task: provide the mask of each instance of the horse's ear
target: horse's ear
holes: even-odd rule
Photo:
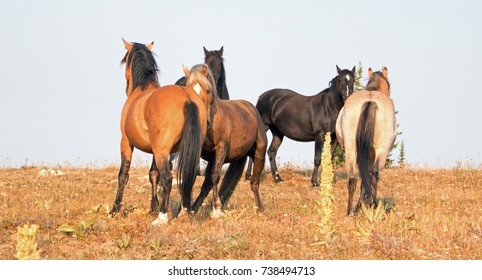
[[[190,72],[187,66],[183,64],[182,67],[183,67],[183,71],[185,74],[186,78],[189,78],[191,73]]]
[[[369,78],[371,78],[373,74],[373,72],[371,68],[371,66],[368,70],[368,74]]]
[[[150,44],[146,45],[146,47],[149,51],[153,51],[152,50],[154,44],[154,41],[153,40]]]
[[[209,53],[209,52],[203,45],[203,50],[205,54],[206,57]]]
[[[354,66],[351,71],[354,75],[356,71],[356,66]]]
[[[222,56],[223,55],[224,47],[225,46],[222,46],[219,51],[220,56]]]
[[[201,70],[202,73],[205,77],[208,72],[208,68],[207,65],[203,64]]]
[[[341,74],[342,70],[340,69],[338,65],[336,65],[337,73],[340,74]]]
[[[128,42],[123,38],[122,39],[123,43],[126,49],[129,51],[132,49],[132,44]]]
[[[387,67],[384,66],[382,69],[382,73],[385,78],[388,78],[388,71]]]

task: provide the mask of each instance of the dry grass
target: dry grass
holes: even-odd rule
[[[450,170],[435,170],[418,168],[390,169],[383,172],[378,195],[397,205],[388,215],[368,209],[367,213],[349,218],[345,216],[347,195],[346,180],[342,171],[335,169],[333,226],[334,232],[328,246],[320,246],[318,223],[320,219],[316,201],[320,191],[310,187],[310,172],[288,165],[281,170],[286,182],[278,185],[273,184],[270,177],[266,177],[261,183],[261,196],[267,209],[262,215],[255,212],[253,195],[247,182],[241,182],[231,199],[225,216],[220,221],[209,218],[211,195],[191,223],[186,216],[157,229],[149,226],[154,218],[146,213],[150,203],[150,187],[147,175],[148,168],[131,169],[130,181],[125,192],[123,214],[109,219],[105,209],[111,207],[117,188],[117,167],[100,169],[82,168],[60,168],[62,175],[42,171],[41,166],[15,169],[0,169],[0,259],[16,259],[17,227],[27,224],[39,224],[38,247],[42,259],[310,259],[452,259],[482,259],[482,169],[458,168]],[[173,209],[179,202],[178,189],[172,188]],[[199,177],[194,191],[196,196],[203,177]],[[71,232],[62,231],[58,228],[72,228]]]

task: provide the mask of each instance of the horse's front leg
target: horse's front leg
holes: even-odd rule
[[[319,169],[321,162],[321,158],[322,150],[324,142],[324,135],[319,135],[315,140],[314,164],[314,167],[311,180],[313,188],[314,187],[319,187]]]
[[[123,195],[124,189],[128,181],[129,177],[129,173],[131,162],[133,150],[133,145],[132,147],[126,137],[121,138],[121,164],[118,176],[118,188],[116,197],[112,208],[110,212],[109,211],[109,216],[113,216],[120,211],[122,204]]]

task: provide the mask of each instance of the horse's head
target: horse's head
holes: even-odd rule
[[[356,68],[355,65],[351,71],[347,69],[341,70],[337,64],[336,68],[338,73],[338,75],[336,78],[336,87],[337,91],[341,93],[344,102],[354,91],[355,73]]]
[[[195,91],[202,99],[208,113],[208,123],[211,123],[213,117],[216,111],[216,101],[217,95],[216,88],[214,80],[213,75],[207,64],[200,64],[193,66],[190,71],[184,64],[183,69],[186,76],[186,88],[191,88],[192,87]]]
[[[215,82],[216,82],[220,79],[222,74],[224,73],[223,54],[223,47],[222,47],[218,50],[208,51],[204,46],[203,48],[205,55],[205,62],[208,66],[212,73]]]
[[[125,73],[126,81],[126,94],[129,96],[138,86],[143,90],[151,84],[158,85],[158,79],[157,75],[158,69],[156,62],[151,51],[154,43],[154,41],[147,45],[127,42],[126,40],[122,39],[127,52],[120,64],[126,64],[126,69]]]
[[[387,94],[389,97],[390,91],[390,84],[388,80],[388,71],[387,67],[383,67],[381,71],[374,72],[370,67],[368,71],[369,80],[366,86],[366,90],[374,91],[378,91]]]

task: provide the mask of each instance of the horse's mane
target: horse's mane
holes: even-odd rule
[[[382,72],[378,71],[376,72],[374,72],[372,76],[369,80],[365,89],[370,91],[374,91],[379,89],[379,80],[380,78],[386,81],[388,86],[388,90],[390,93],[390,84],[388,80],[385,77]]]
[[[334,77],[330,82],[329,81],[328,88],[326,88],[319,93],[325,93],[333,89],[334,90],[336,90],[337,78],[339,76]]]
[[[213,75],[207,64],[200,64],[193,66],[190,71],[190,73],[191,73],[189,77],[186,81],[186,86],[188,86],[192,85],[195,81],[200,84],[203,88],[207,88],[210,91],[209,94],[213,94],[217,97],[217,91],[214,80]],[[207,68],[207,73],[205,74],[202,73],[203,66]]]
[[[157,73],[159,70],[157,64],[151,51],[148,50],[145,45],[137,43],[132,43],[132,49],[125,56],[122,60],[120,64],[127,63],[126,67],[128,67],[131,69],[132,79],[132,88],[135,89],[140,86],[143,91],[150,83],[159,84],[158,79]]]

